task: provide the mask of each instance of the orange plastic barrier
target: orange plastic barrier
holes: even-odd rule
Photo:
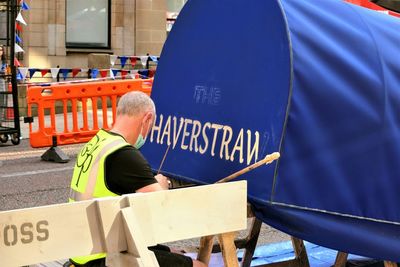
[[[101,128],[110,129],[116,117],[116,107],[118,98],[127,92],[135,90],[141,91],[150,95],[153,81],[152,79],[145,79],[141,80],[124,80],[63,84],[59,84],[48,86],[33,86],[28,88],[27,93],[28,116],[32,117],[33,106],[37,106],[37,128],[35,130],[31,121],[29,127],[30,133],[30,143],[33,148],[81,143],[89,141],[97,132]],[[63,124],[61,127],[56,125],[56,103],[58,108],[62,109],[62,114],[57,116],[63,116]],[[111,111],[112,121],[110,124],[108,116]],[[111,109],[107,108],[107,102],[111,105]]]

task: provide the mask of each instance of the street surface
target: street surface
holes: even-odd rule
[[[0,144],[0,211],[22,208],[25,208],[66,202],[68,198],[68,191],[70,179],[72,175],[73,167],[77,153],[82,146],[81,144],[62,147],[62,150],[71,158],[70,162],[64,164],[42,161],[40,157],[47,149],[34,149],[30,147],[28,139],[22,139],[20,145],[15,146],[8,142],[4,144]]]

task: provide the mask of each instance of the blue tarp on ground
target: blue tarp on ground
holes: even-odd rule
[[[252,258],[251,266],[258,266],[262,265],[290,260],[295,258],[295,254],[292,245],[291,240],[286,242],[282,242],[269,244],[257,247],[254,253],[253,260]],[[330,267],[334,264],[337,255],[337,251],[322,247],[318,245],[307,242],[304,242],[305,247],[307,252],[309,262],[311,267]],[[383,266],[382,262],[380,262],[356,255],[349,254],[347,258],[349,263],[354,264],[349,266],[360,266],[358,267],[367,266]],[[238,252],[238,257],[240,260],[243,256],[243,251]]]
[[[158,169],[166,152],[161,171],[178,179],[199,183],[212,183],[276,151],[282,153],[279,162],[255,170],[241,177],[249,182],[249,199],[255,206],[257,216],[265,222],[294,236],[334,249],[375,258],[400,261],[400,149],[400,19],[335,0],[189,0],[183,9],[164,47],[159,63],[152,96],[156,103],[158,116],[149,142],[144,148],[144,153],[154,168]]]

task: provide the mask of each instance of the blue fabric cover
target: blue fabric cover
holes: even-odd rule
[[[281,151],[280,162],[259,168],[240,177],[249,183],[249,200],[255,205],[257,216],[265,222],[287,233],[326,247],[375,258],[400,261],[400,163],[400,19],[335,0],[189,0],[182,11],[164,47],[159,63],[152,96],[156,103],[158,116],[150,141],[143,151],[156,171],[167,154],[160,171],[178,179],[199,183],[212,183],[254,162],[275,151]]]

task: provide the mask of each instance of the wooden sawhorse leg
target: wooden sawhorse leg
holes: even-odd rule
[[[389,261],[384,261],[384,266],[387,267],[397,267],[398,266],[397,263]]]
[[[236,232],[226,233],[217,235],[224,262],[224,267],[239,267],[236,251],[235,240]],[[213,244],[214,236],[206,236],[201,238],[200,243],[199,253],[196,259],[208,265],[210,260],[211,253],[213,248]]]
[[[305,248],[303,240],[293,237],[291,237],[292,242],[295,254],[295,259],[292,261],[295,261],[299,267],[308,267],[310,266],[309,263],[306,248]]]
[[[338,251],[335,262],[334,267],[345,267],[347,262],[348,254],[348,253]],[[396,267],[398,266],[397,263],[389,261],[384,261],[384,267]]]
[[[250,205],[248,208],[248,217],[254,219],[248,236],[244,239],[233,241],[231,234],[223,237],[219,237],[220,244],[224,259],[225,266],[238,266],[235,262],[237,263],[236,248],[244,248],[245,250],[241,264],[241,267],[249,267],[251,263],[257,243],[262,223],[262,222],[253,215]],[[280,262],[257,266],[258,267],[309,267],[309,263],[306,249],[302,240],[294,237],[291,237],[293,247],[295,254],[295,258],[291,260]],[[220,251],[217,247],[213,245],[214,236],[201,237],[199,251],[197,259],[208,265],[210,258],[212,252]],[[387,267],[393,267],[391,266],[384,266]],[[225,250],[225,256],[224,253],[224,248]]]
[[[307,254],[306,249],[304,245],[303,240],[295,238],[296,237],[291,237],[293,247],[295,255],[295,258],[290,260],[285,261],[266,264],[262,265],[258,265],[257,267],[310,267]],[[254,252],[254,248],[253,251],[247,255],[246,263],[243,259],[242,265],[240,266],[245,267],[251,266],[250,265],[252,256]],[[245,255],[247,252],[246,250]]]
[[[251,265],[252,258],[256,247],[260,231],[262,223],[260,220],[254,217],[250,232],[245,241],[244,246],[240,247],[241,248],[245,248],[242,261],[241,263],[241,267],[247,267]]]
[[[199,251],[196,259],[208,265],[210,260],[211,254],[213,247],[214,235],[210,235],[212,236],[206,236],[201,238],[200,240],[200,244]]]
[[[347,262],[348,253],[342,252],[338,252],[336,258],[334,265],[334,267],[345,267]]]
[[[236,235],[236,232],[229,232],[231,233],[226,233],[218,235],[218,238],[221,249],[225,267],[239,267],[239,264],[237,256],[236,247],[234,243]]]
[[[262,223],[260,220],[255,217],[252,211],[251,206],[248,206],[248,217],[252,217],[254,218],[252,226],[249,234],[246,238],[244,242],[239,240],[237,243],[237,248],[245,248],[245,250],[241,264],[241,267],[250,267],[251,263],[257,243]],[[275,266],[280,267],[309,267],[309,263],[307,254],[306,249],[302,240],[294,237],[291,237],[293,247],[295,255],[295,258],[287,261],[268,264],[257,266],[258,267],[264,266],[273,267]]]

